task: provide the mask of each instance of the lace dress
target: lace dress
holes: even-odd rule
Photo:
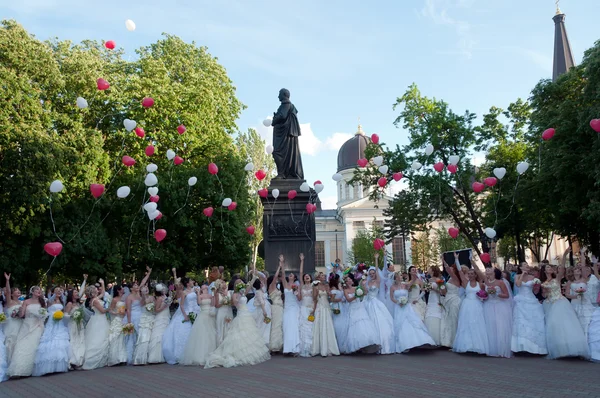
[[[225,300],[228,299],[231,303],[231,294],[229,291],[227,298],[220,294],[219,299],[221,305],[216,311],[216,321],[217,341],[217,345],[221,344],[227,332],[230,323],[233,318],[233,313],[231,305],[224,305]]]
[[[161,363],[165,362],[162,350],[162,340],[170,320],[170,312],[168,307],[155,315],[149,346],[148,363],[154,364],[155,363]]]
[[[183,365],[197,365],[204,366],[209,356],[217,347],[217,342],[216,321],[215,316],[211,315],[211,299],[202,299],[200,305],[200,311],[194,323],[187,342],[183,356],[180,362]]]
[[[35,356],[38,345],[44,329],[44,324],[45,316],[39,312],[42,308],[40,304],[29,304],[26,309],[25,318],[20,329],[8,370],[9,377],[24,377],[31,376],[33,371]]]
[[[67,319],[63,319],[54,321],[53,316],[55,312],[63,310],[63,304],[53,304],[48,309],[48,320],[37,348],[32,375],[37,376],[54,373],[67,372],[69,368],[69,353],[70,349],[69,332],[67,325]]]
[[[431,338],[425,325],[408,301],[409,292],[405,289],[398,289],[394,291],[394,299],[400,303],[401,297],[406,297],[407,301],[405,305],[396,304],[394,318],[395,344],[395,353],[403,353],[413,348],[428,345],[432,346],[436,345],[435,341]]]
[[[272,315],[271,310],[271,306],[269,302],[265,298],[265,293],[260,289],[256,291],[254,299],[254,305],[255,309],[253,315],[256,325],[260,332],[263,337],[266,346],[270,346],[269,345],[271,330],[271,323],[264,323],[264,316],[262,306],[264,305],[267,317],[271,318]]]
[[[484,316],[488,339],[488,351],[487,355],[497,357],[511,358],[511,345],[513,318],[513,311],[510,299],[502,299],[497,296],[501,293],[500,288],[486,285],[486,290],[491,290],[493,287],[497,294],[491,294],[483,304]]]
[[[284,292],[285,297],[283,317],[283,354],[298,354],[300,349],[300,340],[299,321],[300,307],[296,292],[292,289],[285,289]]]
[[[150,341],[155,317],[154,310],[150,311],[146,308],[150,305],[146,304],[143,308],[139,323],[136,343],[133,356],[133,365],[144,365],[148,363],[148,359],[150,346]]]
[[[459,295],[459,288],[451,283],[446,283],[446,294],[442,298],[443,312],[440,326],[441,330],[440,335],[440,343],[442,346],[451,348],[454,342],[458,325],[458,317],[461,305],[461,299]]]
[[[131,304],[131,322],[134,327],[134,333],[125,336],[125,343],[127,354],[127,363],[132,365],[133,361],[133,356],[139,332],[139,325],[142,313],[142,308],[140,300],[134,300]],[[122,322],[124,327],[128,322],[128,317],[124,315]]]
[[[439,346],[441,342],[441,332],[442,310],[440,300],[439,287],[436,282],[431,282],[432,289],[429,294],[429,297],[426,308],[425,321],[425,325],[429,333],[430,337],[434,340],[435,344]]]
[[[72,306],[70,313],[65,315],[68,326],[70,344],[69,361],[71,366],[75,368],[79,368],[83,365],[85,356],[85,328],[82,319],[78,322],[72,318],[74,314],[79,311],[83,311],[82,307],[78,304]]]
[[[237,306],[237,316],[233,319],[229,330],[225,337],[223,342],[214,352],[210,354],[204,368],[223,367],[227,368],[248,365],[255,365],[266,361],[270,359],[269,349],[265,346],[263,338],[260,333],[252,316],[247,307],[247,300],[245,296],[241,296],[238,301]]]
[[[17,316],[13,317],[12,315],[13,313],[17,314],[22,304],[20,301],[17,305],[14,305],[6,309],[7,320],[4,325],[4,331],[6,352],[7,362],[10,363],[14,349],[18,336],[20,329],[23,323],[23,319]]]
[[[277,288],[269,295],[272,301],[271,310],[271,327],[269,343],[269,348],[271,352],[280,352],[283,348],[283,307],[282,294]]]
[[[372,322],[375,326],[373,333],[375,333],[379,342],[380,348],[379,354],[393,354],[395,350],[394,323],[393,318],[386,306],[378,297],[379,293],[379,286],[368,286],[366,298],[364,300],[365,308]]]
[[[163,337],[162,345],[164,358],[168,364],[177,364],[183,356],[184,350],[192,328],[192,324],[188,321],[184,322],[184,317],[180,307],[178,307],[169,324]],[[184,299],[184,309],[187,315],[191,312],[198,314],[197,296],[195,292],[189,292]]]
[[[85,340],[85,356],[83,368],[85,370],[91,370],[106,366],[108,362],[109,342],[109,337],[110,325],[106,315],[100,312],[93,306],[94,315],[90,319],[86,327]]]
[[[376,353],[380,351],[381,347],[378,334],[373,333],[376,327],[366,311],[365,303],[358,298],[348,303],[348,329],[345,346],[345,350],[348,354],[360,352],[367,353]],[[349,293],[350,298],[354,297],[355,293]]]
[[[588,331],[588,327],[595,309],[592,303],[592,299],[588,293],[588,290],[592,291],[593,289],[590,288],[587,283],[571,283],[570,292],[571,295],[577,295],[577,298],[571,300],[571,304],[580,322],[585,335],[587,336]],[[586,289],[586,292],[582,294],[577,294],[576,290],[581,288]]]
[[[299,341],[300,339],[299,355],[303,357],[307,357],[311,356],[312,342],[314,323],[309,321],[308,318],[312,313],[314,306],[314,301],[312,295],[312,285],[304,285],[302,288],[302,299],[300,303],[299,320]]]
[[[423,322],[425,319],[426,309],[426,305],[424,301],[421,296],[421,292],[418,285],[413,285],[409,291],[409,301],[413,307],[413,308]],[[416,301],[416,303],[412,303]]]
[[[483,308],[483,304],[476,294],[481,289],[477,282],[475,286],[471,286],[471,282],[468,282],[465,292],[465,297],[462,301],[459,313],[456,335],[452,349],[454,352],[461,353],[472,352],[480,354],[487,354],[489,351],[489,346]]]
[[[321,355],[323,357],[340,354],[332,318],[332,312],[329,303],[327,291],[319,291],[315,313],[314,332],[312,341],[311,356]]]
[[[343,301],[331,303],[333,322],[337,342],[340,353],[346,353],[346,339],[349,327],[348,306],[343,291],[334,289],[330,292],[335,295],[336,299],[340,299]]]
[[[513,320],[513,324],[511,340],[511,352],[526,352],[539,355],[546,355],[547,353],[544,310],[542,305],[535,296],[532,291],[534,283],[531,279],[530,281],[521,283],[518,295],[514,296]]]
[[[554,278],[551,282],[545,282],[542,286],[549,291],[543,304],[545,313],[546,329],[546,339],[549,358],[553,359],[565,357],[578,357],[589,358],[589,350],[586,338],[578,318],[572,306],[566,298],[562,296],[560,284]]]
[[[123,320],[126,308],[126,304],[122,301],[117,302],[115,307],[116,313],[112,315],[112,320],[110,324],[109,335],[109,352],[107,365],[112,366],[127,362],[127,351],[125,343],[125,336],[123,333]]]

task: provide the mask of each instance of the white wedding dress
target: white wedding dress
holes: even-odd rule
[[[514,296],[513,321],[513,325],[511,339],[511,352],[526,352],[538,355],[545,355],[548,353],[546,343],[545,318],[543,307],[533,293],[532,289],[534,284],[533,280],[521,284],[518,295]]]
[[[432,288],[430,292],[426,307],[425,321],[425,325],[429,333],[430,337],[434,340],[435,344],[439,346],[441,342],[441,331],[442,309],[440,301],[439,287],[437,283],[433,281],[431,284]]]
[[[300,303],[299,320],[299,338],[300,344],[299,351],[299,355],[303,357],[310,357],[311,355],[314,322],[309,321],[308,318],[312,313],[314,306],[314,301],[312,295],[313,290],[312,285],[304,285],[302,288],[302,298]]]
[[[68,319],[54,320],[53,316],[55,312],[63,310],[63,305],[57,303],[48,307],[48,320],[37,348],[32,376],[42,376],[46,374],[66,372],[69,370],[69,356],[70,348],[69,331],[67,325]]]
[[[73,306],[70,313],[64,315],[67,317],[66,321],[68,324],[70,346],[69,361],[71,366],[75,368],[79,368],[83,365],[85,356],[85,328],[83,319],[80,320],[79,325],[73,318],[73,314],[77,311],[83,311],[79,304]]]
[[[133,359],[133,365],[144,365],[148,363],[148,358],[150,346],[150,340],[151,338],[155,315],[153,310],[149,312],[144,305],[138,327],[137,339],[134,350]]]
[[[3,326],[4,325],[0,324],[0,382],[8,380],[8,376],[7,369],[8,365],[7,354],[5,344],[5,336],[3,332]],[[0,314],[3,310],[2,303],[0,303]]]
[[[7,320],[4,325],[4,331],[7,362],[10,363],[14,349],[18,336],[20,329],[23,323],[23,319],[19,317],[12,317],[13,312],[19,313],[18,312],[22,304],[19,300],[18,305],[14,305],[6,309]]]
[[[40,304],[29,304],[26,309],[25,318],[19,332],[11,360],[9,366],[8,373],[10,377],[26,377],[32,375],[36,351],[40,341],[44,328],[44,323],[45,317],[39,313],[42,308]]]
[[[109,352],[107,365],[112,366],[127,362],[127,351],[125,343],[125,336],[123,333],[123,321],[126,304],[122,301],[117,302],[115,307],[116,309],[116,314],[112,314],[112,321],[110,322],[109,337]]]
[[[270,359],[269,350],[265,344],[262,336],[256,326],[254,319],[248,310],[246,297],[242,295],[239,298],[237,305],[237,315],[231,323],[230,328],[224,339],[223,343],[214,351],[209,355],[204,368],[223,367],[227,368],[248,365],[255,365],[266,361]]]
[[[409,292],[405,289],[398,289],[394,291],[394,298],[397,302],[403,297],[407,297],[407,304],[404,305],[396,304],[394,318],[395,344],[395,353],[403,353],[413,348],[428,345],[433,346],[437,345],[431,337],[425,325],[408,300]]]
[[[262,306],[264,305],[267,317],[272,318],[271,305],[266,299],[263,290],[257,290],[253,301],[255,309],[254,308],[253,316],[255,320],[256,325],[264,339],[265,345],[269,346],[270,337],[271,331],[271,323],[264,323],[264,316]]]
[[[395,350],[394,320],[386,306],[379,298],[380,289],[376,286],[367,286],[367,295],[364,301],[365,308],[372,322],[375,326],[374,332],[377,336],[380,347],[379,354],[393,354]]]
[[[489,350],[489,346],[486,326],[484,317],[483,304],[477,296],[477,292],[481,289],[478,282],[475,287],[471,286],[471,282],[469,281],[465,290],[465,297],[462,301],[458,319],[458,325],[455,340],[451,351],[459,353],[473,352],[480,354],[488,354]]]
[[[134,300],[131,304],[131,322],[134,327],[134,333],[125,336],[125,345],[127,353],[127,364],[133,364],[133,356],[139,332],[139,325],[142,313],[142,308],[140,300]],[[128,323],[128,317],[124,315],[122,322],[123,322],[122,327]]]
[[[337,314],[332,312],[333,324],[340,353],[346,353],[346,343],[349,325],[348,308],[348,304],[346,301],[343,291],[334,289],[330,292],[335,295],[336,299],[340,299],[343,301],[339,302],[331,303],[332,310],[340,311]]]
[[[334,355],[340,355],[332,318],[332,312],[329,304],[327,291],[320,290],[318,294],[317,304],[315,312],[314,331],[312,343],[311,354],[313,356],[319,355],[323,357]]]
[[[184,322],[184,317],[180,307],[178,306],[164,334],[162,342],[163,355],[167,364],[175,364],[179,362],[183,356],[184,350],[192,328],[192,323],[189,321]],[[188,316],[191,311],[198,315],[197,294],[192,291],[185,296],[184,301],[184,310]]]
[[[283,313],[284,311],[281,290],[276,289],[269,295],[272,301],[271,310],[271,325],[269,343],[269,348],[271,352],[280,352],[283,348]]]
[[[231,293],[227,291],[227,297],[219,293],[219,300],[221,305],[216,311],[216,319],[217,341],[217,345],[221,344],[228,330],[230,322],[234,318],[232,309],[231,305],[227,305],[223,304],[228,297],[230,301]]]
[[[596,290],[589,287],[587,283],[572,283],[570,289],[570,295],[576,295],[576,290],[579,288],[585,288],[586,292],[582,295],[578,295],[577,294],[577,298],[571,300],[571,304],[580,322],[585,335],[587,336],[588,331],[588,327],[595,309],[592,302],[594,298],[590,297],[588,291]]]
[[[161,363],[165,362],[162,349],[162,340],[170,320],[170,312],[168,307],[155,315],[149,346],[148,363],[154,364],[155,363]]]
[[[442,346],[451,348],[454,342],[458,325],[458,318],[461,305],[461,299],[459,295],[459,288],[448,281],[446,284],[446,292],[445,296],[441,297],[441,300],[443,307],[442,317],[440,327],[440,343]]]
[[[600,307],[596,307],[589,325],[588,330],[588,339],[590,355],[592,361],[596,362],[600,362]]]
[[[497,357],[511,358],[511,343],[513,323],[513,310],[510,298],[502,299],[497,296],[501,293],[500,287],[486,286],[486,291],[494,288],[497,294],[491,294],[483,305],[485,323],[488,337],[488,351],[487,355]]]
[[[85,343],[86,348],[83,369],[88,370],[96,369],[102,367],[107,366],[108,361],[109,343],[109,335],[110,325],[106,315],[100,312],[95,307],[93,308],[94,314],[90,319],[86,326]]]
[[[298,354],[300,349],[299,319],[300,309],[299,301],[293,289],[285,289],[284,292],[285,297],[283,317],[283,354]]]
[[[350,354],[359,352],[368,353],[376,353],[380,351],[381,345],[378,334],[373,333],[376,327],[366,310],[365,303],[358,298],[348,303],[348,329],[345,346],[345,353]],[[350,298],[354,297],[355,293],[349,293]]]
[[[183,365],[197,365],[204,366],[209,356],[217,347],[216,317],[211,315],[211,299],[202,299],[200,303],[200,310],[190,333],[180,364]]]

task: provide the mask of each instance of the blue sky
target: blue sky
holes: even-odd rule
[[[237,123],[241,131],[253,126],[267,136],[270,132],[261,125],[262,120],[276,110],[278,89],[289,88],[303,126],[302,149],[306,178],[310,184],[318,178],[326,184],[320,196],[326,208],[335,205],[335,186],[330,176],[336,172],[337,151],[340,145],[356,131],[358,116],[367,134],[375,132],[390,146],[406,143],[406,133],[392,125],[396,115],[391,106],[410,84],[415,82],[425,95],[445,99],[458,113],[468,109],[480,115],[493,105],[504,107],[519,97],[526,97],[539,79],[551,77],[555,6],[553,0],[380,0],[371,2],[355,0],[250,1],[246,0],[128,0],[95,2],[83,0],[4,0],[0,6],[2,18],[15,19],[40,39],[55,37],[77,41],[85,39],[114,40],[130,54],[138,47],[156,41],[164,31],[204,46],[224,65],[237,88],[238,97],[248,106]],[[561,1],[576,62],[580,62],[584,51],[600,38],[597,29],[600,1],[596,0]],[[132,33],[125,29],[125,19],[134,20],[138,28]]]

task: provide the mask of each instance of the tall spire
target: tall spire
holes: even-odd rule
[[[360,123],[360,117],[358,117],[358,129],[356,133],[354,134],[357,135],[365,135],[364,131],[362,129],[362,125]]]
[[[556,14],[553,18],[555,25],[554,50],[553,71],[553,81],[556,81],[559,76],[567,72],[571,67],[575,66],[574,58],[573,57],[564,22],[565,20],[565,14],[560,9],[558,3],[560,1],[556,0]]]

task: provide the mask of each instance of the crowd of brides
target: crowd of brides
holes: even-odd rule
[[[107,292],[103,281],[87,286],[87,275],[78,289],[55,288],[46,298],[39,286],[30,287],[28,297],[23,297],[19,289],[11,286],[10,274],[5,274],[6,286],[0,313],[0,378],[37,376],[80,369],[87,370],[124,364],[137,365],[163,363],[211,367],[229,367],[258,364],[269,359],[272,353],[306,357],[361,353],[368,354],[386,354],[403,353],[416,348],[446,347],[457,353],[471,352],[494,357],[510,357],[515,353],[528,353],[552,358],[573,357],[600,360],[600,320],[598,263],[591,265],[582,253],[579,264],[574,267],[555,266],[545,263],[539,268],[522,264],[514,275],[491,267],[482,271],[474,264],[467,265],[443,263],[445,272],[434,266],[424,275],[412,266],[407,274],[395,273],[392,264],[378,268],[378,255],[372,268],[361,265],[346,269],[338,264],[328,267],[328,273],[303,274],[304,257],[300,253],[300,281],[294,273],[284,274],[284,256],[279,256],[279,269],[271,276],[258,271],[246,281],[236,275],[227,283],[216,268],[211,271],[212,281],[198,286],[194,280],[178,276],[173,268],[174,284],[153,283],[153,293],[148,286],[151,268],[140,283],[114,285]]]

